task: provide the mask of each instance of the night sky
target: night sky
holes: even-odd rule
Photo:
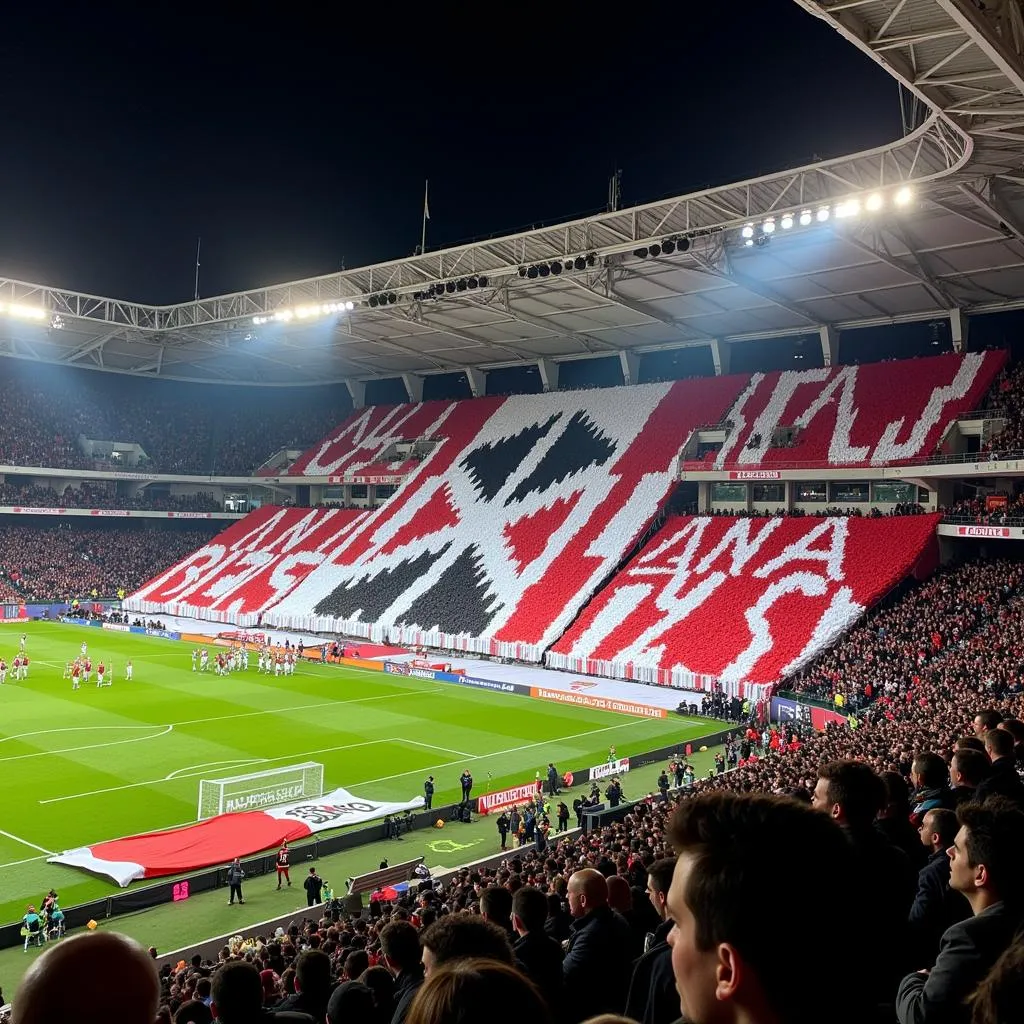
[[[133,5],[64,13],[41,6],[6,10],[0,48],[0,275],[139,301],[169,303],[192,298],[196,237],[203,236],[201,294],[214,295],[410,255],[419,241],[424,179],[431,179],[428,249],[602,211],[610,174],[621,167],[626,206],[884,144],[901,133],[897,89],[891,77],[790,0],[610,4],[604,18],[573,5],[426,5],[412,15],[366,5],[327,20],[314,5],[270,5],[230,17],[208,6],[154,3],[144,19]]]

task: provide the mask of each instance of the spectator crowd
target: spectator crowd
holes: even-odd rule
[[[18,506],[35,508],[118,509],[156,511],[218,512],[223,510],[220,503],[208,491],[181,495],[153,492],[146,487],[133,494],[119,494],[113,485],[82,483],[79,487],[68,486],[59,492],[48,486],[23,485],[6,482],[0,484],[0,505]]]
[[[765,723],[743,723],[749,741],[735,769],[642,799],[611,825],[519,848],[495,868],[458,870],[353,917],[336,904],[276,932],[233,939],[212,962],[198,957],[156,970],[142,949],[114,934],[67,939],[35,962],[15,1003],[15,1023],[58,1019],[199,1022],[314,1021],[326,1024],[468,1024],[475,1021],[571,1024],[616,1013],[643,1024],[840,1021],[861,1024],[1007,1024],[1018,1019],[1024,920],[1024,724],[1019,720],[1024,653],[1024,612],[1019,565],[995,560],[945,569],[858,630],[807,673],[827,690],[838,681],[862,698],[855,725],[779,727],[771,743],[756,740]],[[52,982],[82,976],[83,988]],[[72,999],[80,1014],[66,1017]]]
[[[73,370],[36,372],[22,367],[19,379],[0,391],[0,464],[69,469],[95,469],[96,460],[84,452],[77,439],[140,445],[148,459],[144,467],[167,473],[249,475],[280,448],[306,449],[327,435],[348,414],[349,402],[337,388],[308,389],[283,395],[271,389],[227,388],[215,392],[214,385],[195,386],[163,381],[135,381],[125,387],[124,378],[108,379],[108,375]]]
[[[36,528],[0,525],[0,601],[42,601],[65,602],[88,596],[113,597],[123,590],[129,593],[202,546],[219,531],[220,524],[176,528],[152,529],[153,524],[90,523],[85,527],[70,521]]]

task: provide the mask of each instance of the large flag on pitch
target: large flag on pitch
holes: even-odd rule
[[[228,863],[235,857],[244,857],[278,847],[282,842],[298,840],[321,831],[368,822],[392,814],[419,809],[423,803],[422,797],[403,802],[384,802],[366,799],[339,788],[321,797],[258,811],[225,814],[174,829],[138,835],[71,850],[49,858],[49,862],[78,867],[110,878],[123,887],[137,879],[161,877]]]

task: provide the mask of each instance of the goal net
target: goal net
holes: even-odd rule
[[[324,771],[322,763],[305,762],[300,764],[231,777],[200,780],[198,818],[202,820],[226,813],[257,810],[294,801],[322,796]]]

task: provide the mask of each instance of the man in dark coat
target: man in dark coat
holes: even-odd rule
[[[523,886],[514,893],[512,904],[512,927],[517,937],[513,945],[515,957],[525,973],[538,988],[556,1020],[562,1020],[565,1010],[563,972],[562,968],[564,956],[561,944],[544,932],[548,909],[546,895],[533,886]]]
[[[1024,814],[1006,799],[995,797],[983,804],[967,803],[958,810],[959,830],[950,852],[950,886],[967,897],[973,915],[949,928],[944,934],[934,966],[906,976],[899,987],[896,1007],[899,1024],[967,1024],[971,1014],[967,999],[1012,942],[1024,919],[1024,880],[1019,869],[1024,849]]]
[[[307,898],[307,907],[313,907],[320,903],[323,885],[323,880],[317,875],[315,867],[310,867],[309,873],[303,883]]]
[[[569,878],[567,891],[570,913],[574,919],[563,965],[563,980],[570,997],[567,1020],[580,1021],[606,1013],[621,1014],[625,1004],[629,979],[629,970],[622,958],[622,950],[628,948],[631,938],[628,923],[608,906],[608,888],[606,879],[598,870],[588,868],[577,871]]]
[[[959,826],[954,812],[945,808],[937,807],[924,812],[919,830],[921,841],[928,854],[928,859],[918,874],[918,889],[909,916],[912,938],[920,963],[933,963],[938,950],[941,938],[946,929],[970,915],[970,906],[963,895],[950,888],[950,861],[947,851],[953,845]]]
[[[421,959],[421,949],[417,930],[407,921],[393,921],[384,927],[379,936],[385,965],[395,978],[394,1007],[391,1024],[403,1024],[416,993],[424,982],[424,971]]]
[[[679,1016],[680,1004],[671,962],[671,949],[666,940],[675,923],[668,916],[666,903],[676,863],[675,858],[666,858],[653,862],[648,869],[647,895],[661,923],[648,938],[647,949],[635,963],[626,1003],[625,1016],[644,1024],[672,1024]]]

